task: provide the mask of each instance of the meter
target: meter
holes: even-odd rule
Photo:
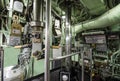
[[[18,1],[15,1],[13,6],[15,11],[21,12],[22,14],[23,10],[23,3]]]

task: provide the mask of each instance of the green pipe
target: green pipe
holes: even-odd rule
[[[61,13],[61,9],[59,7],[56,3],[52,1],[52,7],[59,15]]]
[[[120,23],[120,4],[118,4],[118,5],[105,13],[99,17],[88,21],[82,22],[76,25],[75,24],[72,30],[73,33],[78,33],[89,29],[102,28],[113,25]]]
[[[11,1],[7,0],[0,0],[0,7],[1,9],[6,7],[9,3]]]
[[[0,0],[0,8],[4,8],[5,7],[5,3],[4,5],[5,1],[4,0]]]
[[[59,15],[65,14],[65,11],[62,10],[58,5],[59,4],[57,4],[53,1],[52,0],[52,4],[51,7],[52,5],[52,10],[57,11],[55,12]]]

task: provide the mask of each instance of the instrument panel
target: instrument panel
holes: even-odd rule
[[[106,39],[105,35],[88,35],[90,36],[85,36],[85,39],[86,43],[93,43],[91,44],[98,43],[99,44],[106,43]]]

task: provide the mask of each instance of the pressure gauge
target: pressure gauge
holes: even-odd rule
[[[15,1],[14,3],[14,7],[13,7],[15,11],[21,12],[22,14],[23,10],[23,3],[19,1]]]
[[[62,77],[63,81],[67,81],[68,80],[68,76],[67,75],[63,75]]]

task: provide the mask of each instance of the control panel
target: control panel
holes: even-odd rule
[[[106,43],[106,39],[105,35],[87,35],[89,36],[85,36],[85,39],[86,43],[97,43],[95,44],[99,43],[98,44]]]
[[[93,55],[92,53],[94,64],[96,67],[102,66],[107,64],[108,60],[107,47],[107,41],[106,36],[103,31],[102,33],[100,32],[101,33],[96,32],[98,33],[91,32],[89,33],[87,33],[83,34],[84,39],[86,44],[89,44],[92,49]]]

